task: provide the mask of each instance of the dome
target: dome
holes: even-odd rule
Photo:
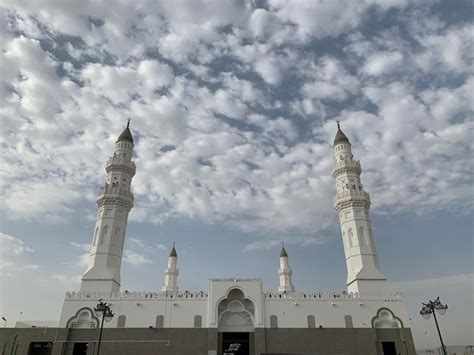
[[[334,141],[334,146],[335,146],[342,143],[348,143],[350,144],[349,140],[347,137],[340,128],[339,121],[337,125],[338,127],[338,128]]]
[[[117,138],[117,142],[122,142],[124,141],[129,142],[133,144],[133,138],[130,130],[128,124],[127,126],[120,135],[118,139]]]

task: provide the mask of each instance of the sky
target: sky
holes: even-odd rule
[[[379,0],[283,1],[146,1],[0,0],[1,86],[1,157],[0,312],[12,326],[16,320],[58,319],[64,292],[78,289],[92,237],[96,212],[96,192],[105,181],[105,161],[113,154],[114,143],[130,116],[135,143],[134,158],[138,170],[131,187],[136,199],[129,219],[122,271],[122,290],[160,290],[171,242],[177,241],[180,290],[206,290],[209,277],[261,277],[267,292],[277,289],[279,245],[284,240],[293,270],[293,282],[299,291],[344,290],[346,271],[337,214],[333,208],[332,147],[337,119],[351,142],[355,158],[361,161],[363,187],[372,197],[371,214],[381,267],[394,288],[404,289],[417,348],[439,346],[434,322],[420,318],[421,303],[440,296],[450,309],[439,321],[447,345],[472,343],[474,307],[473,184],[473,1]]]

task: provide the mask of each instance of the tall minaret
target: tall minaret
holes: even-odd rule
[[[291,280],[292,271],[289,265],[288,259],[288,255],[284,247],[284,243],[282,241],[282,245],[280,255],[280,267],[278,271],[280,283],[278,290],[279,293],[289,293],[294,292],[294,287]]]
[[[128,122],[126,127],[117,140],[114,154],[106,163],[107,180],[105,184],[99,191],[97,200],[98,212],[95,226],[88,267],[82,278],[81,291],[117,292],[120,288],[120,273],[124,242],[129,212],[133,206],[134,197],[130,190],[131,182],[136,170],[132,157],[134,145]]]
[[[336,159],[332,174],[335,179],[337,191],[334,204],[339,216],[347,268],[347,286],[348,292],[374,292],[383,290],[386,283],[384,274],[380,271],[370,218],[369,216],[370,198],[368,193],[364,191],[360,180],[361,168],[359,161],[353,159],[350,142],[342,131],[338,122],[338,130],[334,142],[334,151]]]
[[[177,268],[177,255],[175,247],[175,243],[173,241],[173,246],[168,258],[167,268],[164,273],[165,275],[165,280],[164,284],[162,288],[162,292],[174,292],[172,293],[178,292],[177,280],[179,272]]]

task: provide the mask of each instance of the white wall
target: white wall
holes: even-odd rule
[[[263,293],[261,280],[241,279],[223,279],[219,280],[210,280],[209,293],[180,293],[172,295],[160,293],[133,292],[112,294],[75,292],[66,294],[59,326],[65,327],[69,319],[75,316],[78,310],[84,307],[94,308],[100,299],[110,303],[115,316],[111,321],[105,323],[105,327],[116,327],[119,315],[126,315],[126,327],[154,327],[158,315],[164,315],[164,327],[189,328],[194,326],[194,316],[199,314],[202,318],[202,327],[209,328],[218,328],[218,305],[228,294],[233,289],[238,288],[244,293],[245,297],[253,302],[255,309],[253,322],[255,328],[270,327],[270,316],[275,314],[278,318],[278,327],[283,328],[308,328],[307,315],[314,315],[316,326],[345,328],[344,315],[352,315],[353,326],[359,328],[372,327],[372,320],[381,308],[387,308],[403,322],[404,327],[411,327],[402,293],[398,292],[360,295],[329,293],[296,293],[289,295],[281,295],[274,293]]]

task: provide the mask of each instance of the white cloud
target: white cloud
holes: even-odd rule
[[[148,264],[152,263],[152,261],[144,255],[129,250],[125,250],[123,260],[128,263],[132,265],[139,265]]]
[[[282,237],[282,239],[278,239],[260,240],[250,243],[244,246],[243,252],[250,252],[262,250],[268,250],[280,246],[282,241],[284,241],[286,246],[291,245],[302,246],[319,245],[327,242],[328,238],[321,236],[315,237],[297,237],[299,238],[291,237]]]
[[[40,265],[34,264],[29,264],[27,259],[26,254],[35,252],[35,250],[25,244],[23,240],[0,232],[0,275],[13,276],[18,272],[38,269]]]
[[[449,28],[439,33],[430,33],[421,35],[417,38],[423,49],[415,58],[415,62],[418,64],[419,68],[427,72],[435,69],[439,71],[450,71],[459,73],[468,72],[472,72],[472,65],[474,49],[473,46],[473,38],[474,26],[470,24],[458,27]]]
[[[376,53],[369,57],[366,62],[362,69],[366,73],[370,75],[378,76],[379,75],[392,73],[401,67],[403,63],[403,55],[398,52],[384,52],[380,53]]]
[[[392,287],[410,291],[419,290],[423,290],[429,288],[448,288],[453,286],[460,285],[473,289],[474,287],[474,273],[468,273],[464,274],[458,274],[439,277],[434,278],[430,278],[418,280],[406,281],[395,282],[391,283]]]
[[[335,225],[336,217],[330,202],[335,188],[330,174],[332,159],[330,144],[334,134],[333,117],[341,119],[364,167],[363,182],[372,196],[376,208],[404,211],[423,205],[422,211],[466,202],[470,173],[467,161],[469,147],[470,81],[449,85],[431,80],[430,70],[419,72],[419,63],[441,64],[446,71],[465,76],[469,68],[469,45],[459,41],[471,28],[466,25],[446,26],[427,14],[428,31],[413,29],[414,17],[393,18],[397,25],[364,37],[363,25],[371,21],[367,11],[382,13],[395,6],[404,14],[414,14],[413,5],[395,1],[365,1],[355,6],[352,1],[299,2],[297,7],[282,1],[270,1],[266,9],[255,9],[251,3],[220,2],[187,2],[171,8],[160,2],[152,4],[140,1],[115,7],[112,13],[105,4],[93,1],[84,6],[46,1],[40,12],[28,2],[4,2],[9,12],[2,65],[4,102],[1,112],[4,121],[3,150],[4,208],[7,219],[39,219],[49,222],[64,221],[66,217],[91,216],[91,209],[76,214],[80,202],[93,206],[95,191],[104,181],[104,162],[112,153],[113,143],[130,114],[136,139],[135,154],[137,172],[132,185],[137,200],[129,218],[134,221],[160,223],[173,216],[184,216],[210,222],[229,220],[246,230],[297,231],[302,234]],[[317,41],[329,37],[337,45],[333,48]],[[442,41],[452,39],[455,48],[450,53]],[[400,27],[413,31],[411,42]],[[418,88],[417,80],[434,84]],[[64,35],[65,44],[56,40],[56,35]],[[397,82],[388,74],[397,72]],[[412,40],[417,40],[421,46],[413,47]],[[21,29],[23,36],[10,29]]]
[[[6,257],[10,255],[18,256],[23,254],[26,252],[34,252],[34,250],[26,245],[22,240],[6,234],[0,232],[0,247],[1,245],[0,252],[2,253],[2,257]]]

